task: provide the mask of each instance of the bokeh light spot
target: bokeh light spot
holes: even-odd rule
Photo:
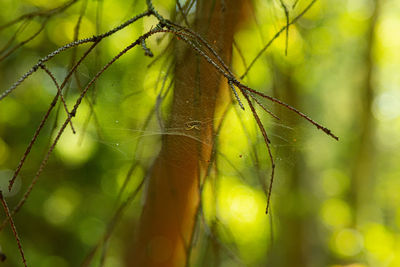
[[[0,189],[5,197],[9,197],[13,196],[17,193],[18,193],[21,187],[21,181],[20,176],[17,176],[17,177],[14,183],[11,191],[10,192],[8,188],[9,184],[9,180],[13,177],[15,171],[7,169],[5,170],[0,170]],[[1,143],[0,145],[1,147]]]
[[[234,240],[229,240],[229,237],[225,237],[227,242],[236,242],[244,259],[249,263],[255,260],[263,257],[269,243],[268,235],[269,229],[269,223],[268,216],[265,215],[265,210],[266,200],[264,194],[257,190],[249,186],[242,183],[235,178],[227,177],[222,177],[219,181],[217,197],[217,216],[233,236]],[[209,206],[204,208],[208,210]]]
[[[336,228],[337,227],[345,227],[349,225],[351,221],[351,212],[350,208],[347,203],[342,200],[334,198],[328,200],[323,203],[320,213],[321,214],[321,218],[324,224],[330,227]]]
[[[357,255],[362,249],[363,247],[363,240],[362,236],[358,231],[351,229],[343,229],[334,234],[333,239],[333,248],[336,253],[342,256],[348,257]]]
[[[324,193],[328,196],[336,196],[341,194],[345,192],[349,186],[349,177],[344,174],[344,173],[336,169],[332,169],[324,172],[321,181],[321,187]]]
[[[79,229],[79,236],[82,241],[86,244],[91,245],[93,245],[99,240],[105,229],[105,223],[102,221],[96,218],[92,217],[88,217],[86,218],[80,222]]]
[[[68,128],[64,132],[57,145],[55,150],[57,155],[60,157],[63,162],[70,166],[78,166],[83,164],[88,161],[95,151],[96,143],[90,138],[90,134],[88,131],[85,135],[85,137],[81,143],[77,135],[73,134],[71,130],[68,125]]]
[[[378,260],[383,261],[387,259],[394,253],[393,248],[394,250],[394,239],[390,232],[382,225],[378,224],[371,224],[366,226],[364,231],[365,245],[366,249]]]
[[[72,214],[79,203],[80,197],[78,193],[74,189],[64,186],[52,193],[48,199],[44,202],[43,211],[45,217],[50,223],[57,224],[61,224],[68,220]]]
[[[396,90],[390,90],[392,91],[387,91],[377,96],[373,104],[373,110],[375,117],[381,120],[385,121],[394,119],[400,116],[400,91]]]

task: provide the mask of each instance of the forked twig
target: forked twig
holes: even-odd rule
[[[183,18],[186,25],[186,26],[190,27],[190,25],[188,21],[187,17],[184,10],[183,9],[179,1],[180,0],[176,0],[176,4],[178,8],[180,13]]]
[[[47,164],[49,158],[65,129],[75,115],[80,104],[88,91],[103,73],[107,69],[119,58],[135,46],[141,45],[147,55],[152,55],[151,51],[146,47],[145,40],[153,34],[161,32],[166,32],[174,34],[190,46],[202,57],[227,79],[228,84],[231,88],[241,108],[245,109],[234,86],[237,86],[247,101],[252,113],[261,132],[268,151],[271,164],[271,175],[267,199],[266,213],[268,214],[275,171],[275,164],[270,145],[270,140],[253,104],[251,98],[267,112],[272,116],[278,119],[274,114],[266,109],[251,93],[256,94],[262,97],[285,107],[307,120],[319,129],[337,140],[339,139],[328,129],[324,127],[293,107],[277,99],[257,91],[243,84],[237,80],[232,72],[215,50],[205,39],[195,32],[189,29],[164,19],[154,8],[150,0],[146,0],[148,10],[136,16],[115,28],[105,33],[88,38],[74,41],[54,51],[43,58],[7,90],[0,95],[0,101],[4,98],[22,83],[27,78],[40,68],[44,69],[53,80],[57,88],[57,94],[44,117],[20,162],[14,175],[10,182],[9,190],[11,190],[12,185],[41,130],[50,113],[60,96],[62,100],[68,116],[59,130],[47,153],[41,163],[37,172],[25,194],[10,214],[7,206],[7,217],[0,226],[0,231],[9,219],[13,226],[12,217],[24,204],[36,183],[43,170]],[[134,42],[123,50],[103,67],[92,79],[81,92],[71,112],[69,112],[62,94],[62,90],[70,76],[81,62],[80,60],[67,76],[61,86],[59,86],[54,76],[48,69],[44,67],[44,63],[65,50],[90,42],[94,43],[90,50],[104,38],[109,36],[129,25],[139,19],[151,15],[155,16],[159,21],[158,26],[141,36]],[[300,18],[317,0],[313,0],[299,15],[289,22],[288,13],[284,12],[287,16],[287,25],[280,30],[276,34],[260,52],[247,68],[242,77],[246,75],[256,61],[261,55],[286,28],[287,39],[288,37],[288,28]],[[106,242],[110,236],[115,223],[113,219],[103,241]],[[1,194],[1,199],[6,210],[5,202]],[[287,52],[287,46],[288,40],[286,40],[286,54]],[[13,229],[16,235],[15,225]],[[26,267],[24,255],[23,259]],[[16,234],[17,242],[19,240]]]
[[[67,115],[68,116],[70,115],[70,111],[69,113],[68,108],[62,92],[60,87],[53,73],[43,64],[40,67],[47,73],[52,80],[55,85],[57,89],[58,94],[60,95],[61,101],[62,102]],[[76,132],[72,123],[72,121],[70,121],[70,124],[73,134],[76,134]]]
[[[252,93],[256,94],[271,101],[279,104],[294,112],[302,117],[307,120],[319,129],[323,131],[328,135],[337,140],[340,139],[335,135],[327,128],[318,123],[303,113],[288,104],[281,101],[280,100],[262,93],[247,86],[238,81],[231,73],[232,73],[220,57],[216,57],[222,65],[222,67],[220,66],[199,48],[191,41],[187,38],[185,34],[179,31],[169,30],[160,30],[163,32],[169,32],[177,35],[185,42],[189,45],[201,56],[213,66],[217,69],[216,70],[226,77],[227,80],[232,82],[233,84],[242,89],[244,89],[240,91],[248,91]],[[214,50],[210,47],[211,51]],[[225,70],[221,69],[224,68]]]
[[[306,8],[289,23],[280,29],[270,40],[259,52],[254,58],[245,71],[240,77],[240,79],[243,79],[248,73],[254,64],[261,56],[270,46],[280,35],[283,32],[291,25],[292,25],[298,21],[315,3],[318,0],[312,0]]]
[[[109,31],[105,33],[91,37],[78,40],[67,44],[57,49],[38,61],[38,63],[33,66],[30,70],[23,75],[9,88],[0,95],[0,100],[4,99],[8,95],[13,91],[30,76],[37,71],[41,64],[43,64],[62,52],[71,48],[87,43],[93,43],[98,42],[105,38],[110,36],[119,31],[138,20],[146,16],[148,16],[153,13],[149,11],[144,11],[146,12],[141,13],[116,27]]]
[[[10,179],[9,184],[9,191],[12,191],[11,190],[16,178],[18,175],[24,163],[39,135],[47,120],[52,110],[55,106],[58,100],[59,94],[65,86],[71,76],[77,68],[88,55],[92,50],[98,43],[99,42],[95,42],[82,56],[79,60],[72,68],[67,75],[60,87],[60,91],[59,92],[58,90],[56,95],[52,101],[45,115],[44,115],[40,124],[36,130],[21,159],[19,162],[17,167],[12,178]],[[0,226],[0,232],[4,227],[4,221]]]
[[[274,118],[278,120],[280,120],[280,118],[271,111],[262,103],[251,93],[249,92],[247,93],[251,96],[251,100],[252,98],[262,109]]]
[[[259,128],[262,133],[268,152],[271,164],[271,172],[269,188],[268,192],[267,201],[266,214],[268,214],[270,204],[270,200],[271,196],[273,183],[274,179],[275,169],[275,164],[270,145],[270,140],[262,123],[247,93],[241,88],[242,93],[247,101],[250,108]]]
[[[230,70],[210,45],[206,45],[209,51],[214,55],[218,62],[216,62],[195,44],[197,43],[192,41],[186,37],[198,39],[201,43],[209,44],[204,39],[190,30],[186,30],[183,26],[179,27],[186,32],[184,32],[175,30],[170,28],[162,31],[172,33],[178,36],[190,46],[228,80],[229,86],[233,87],[232,91],[235,92],[233,85],[237,86],[241,91],[248,103],[259,128],[262,133],[268,152],[271,163],[271,175],[269,188],[267,198],[267,204],[266,213],[268,213],[275,172],[275,164],[270,146],[270,140],[262,123],[247,93],[253,93],[285,107],[307,120],[319,129],[323,131],[328,135],[337,140],[338,140],[338,137],[332,133],[329,129],[316,122],[306,115],[293,107],[275,98],[264,94],[244,85],[236,79]],[[274,117],[277,118],[273,113],[268,111],[254,96],[251,96],[261,107]],[[293,24],[309,7],[317,0],[314,0],[303,12],[292,21]],[[254,60],[247,69],[246,73],[254,62]],[[271,44],[274,39],[269,42]],[[238,98],[237,94],[234,95]]]
[[[240,99],[238,94],[233,84],[232,80],[228,80],[228,83],[235,96],[236,100],[237,98],[238,103],[242,110],[245,110],[244,106]]]
[[[103,242],[103,248],[101,253],[101,260],[105,257],[104,255],[107,251],[104,247],[108,242],[117,223],[119,219],[122,215],[125,209],[135,198],[140,191],[144,184],[145,180],[144,178],[134,191],[127,198],[119,207],[112,218],[109,222],[107,229],[103,236],[98,242],[92,249],[83,262],[82,267],[88,266],[91,262],[96,252],[99,248]],[[137,161],[133,160],[133,161],[126,175],[123,183],[119,191],[116,199],[116,203],[119,203],[126,188],[131,179],[133,173],[136,168],[139,165]],[[148,126],[150,122],[151,118],[156,111],[157,108],[153,108],[149,113],[146,118],[142,127],[143,132]],[[164,83],[159,93],[160,99],[164,99],[167,95],[169,91],[171,84],[170,84],[163,94]],[[138,152],[138,146],[136,146],[134,160],[137,156]]]
[[[290,105],[286,103],[281,101],[278,99],[265,94],[246,86],[237,81],[234,81],[237,86],[247,91],[249,91],[260,96],[278,104],[283,106],[297,114],[308,121],[312,124],[317,127],[317,129],[321,130],[333,138],[338,141],[339,139],[337,136],[332,133],[332,131],[313,120],[308,116],[298,110]]]
[[[78,98],[73,108],[70,113],[70,116],[68,116],[59,130],[53,142],[41,163],[37,172],[30,185],[24,195],[20,201],[13,210],[11,214],[14,215],[23,206],[37,182],[39,177],[43,171],[45,166],[46,166],[51,154],[53,151],[66,127],[69,123],[72,117],[76,115],[77,110],[90,87],[92,86],[103,73],[106,70],[117,60],[123,55],[137,45],[141,43],[142,39],[146,39],[150,36],[163,31],[158,29],[154,29],[139,37],[137,40],[128,46],[115,56],[115,57],[102,67],[87,85]],[[8,220],[9,219],[5,219],[0,227],[0,231]]]

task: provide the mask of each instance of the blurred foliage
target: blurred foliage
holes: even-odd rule
[[[282,118],[277,121],[265,114],[261,117],[272,137],[273,152],[277,160],[277,173],[272,198],[272,214],[265,215],[266,198],[263,190],[268,183],[270,167],[262,137],[249,110],[243,112],[235,106],[226,114],[225,123],[218,137],[217,170],[211,174],[204,187],[202,204],[204,217],[196,235],[192,255],[193,266],[208,266],[212,261],[221,266],[263,266],[400,267],[400,76],[397,72],[400,68],[400,2],[393,0],[319,0],[289,31],[288,55],[285,57],[285,35],[281,35],[256,63],[243,81],[251,87],[280,98],[327,126],[341,137],[339,142],[332,140],[310,125],[274,104],[268,106]],[[145,176],[160,148],[160,138],[164,133],[160,128],[154,109],[162,83],[170,84],[172,78],[168,70],[168,53],[149,67],[151,60],[137,47],[122,57],[98,80],[91,96],[94,114],[88,101],[83,103],[73,121],[78,133],[74,135],[68,127],[26,204],[14,218],[29,266],[79,266],[104,233],[121,200],[127,198]],[[79,29],[79,39],[107,31],[146,9],[144,1],[102,0],[80,0],[61,12],[48,17],[36,17],[0,30],[1,56],[45,26],[36,37],[2,60],[0,67],[1,93],[5,90],[41,58],[64,44],[73,41],[82,8],[87,4]],[[52,114],[23,168],[12,191],[8,193],[7,186],[12,174],[56,92],[53,83],[44,72],[37,72],[0,103],[0,186],[10,207],[15,206],[27,188],[55,134],[54,130],[66,116],[62,108]],[[278,0],[254,0],[252,19],[236,34],[232,69],[240,76],[255,56],[286,22],[285,15]],[[76,72],[83,85],[110,59],[156,23],[153,18],[145,18],[102,42]],[[135,227],[141,208],[139,195],[127,208],[109,242],[104,266],[111,267],[123,266],[128,228]],[[4,12],[0,12],[0,26],[28,12],[59,7],[66,0],[0,0]],[[7,257],[4,266],[21,266],[21,260],[9,225],[0,234],[1,249]],[[66,75],[74,53],[82,54],[84,47],[59,54],[47,64],[59,80]],[[156,56],[164,52],[170,38],[155,36],[147,42]],[[175,1],[158,0],[153,3],[163,15],[170,17],[175,9]],[[68,86],[67,105],[72,106],[79,93],[77,80],[73,79]],[[291,17],[301,12],[309,2],[286,0]],[[133,161],[138,165],[122,197],[119,193]],[[170,94],[161,106],[161,118],[168,117]],[[367,106],[364,92],[369,83],[372,89],[372,102]],[[355,183],[355,174],[361,170],[367,170],[359,183]],[[366,123],[371,134],[362,142]],[[97,266],[101,256],[97,253],[93,266]],[[367,37],[370,30],[373,38]]]

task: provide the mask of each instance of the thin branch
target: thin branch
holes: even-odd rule
[[[170,21],[168,21],[168,23],[188,33],[199,40],[202,44],[206,46],[206,47],[219,62],[228,73],[232,76],[234,76],[233,75],[226,63],[225,63],[215,50],[211,46],[201,35],[190,29],[174,23]],[[178,32],[181,34],[184,34],[180,32]]]
[[[21,47],[35,38],[44,30],[46,23],[47,25],[47,21],[48,20],[44,21],[39,29],[33,34],[25,40],[16,45],[6,53],[2,56],[0,58],[0,62],[1,62],[14,52],[19,48]]]
[[[220,66],[214,61],[203,51],[198,47],[190,40],[187,37],[188,35],[182,32],[171,29],[167,30],[162,30],[163,32],[167,32],[172,33],[179,36],[181,39],[189,45],[200,55],[207,61],[212,65],[222,74],[228,79],[234,79],[234,77],[227,72],[228,71],[223,70],[221,66]],[[222,66],[225,68],[226,64],[225,66]]]
[[[245,109],[242,102],[241,101],[237,92],[233,84],[232,80],[228,80],[228,84],[233,92],[235,96],[236,100],[237,98],[238,103],[242,110],[246,110]]]
[[[247,140],[248,144],[251,148],[251,150],[249,154],[250,158],[253,163],[255,171],[256,171],[257,177],[262,189],[266,197],[268,194],[267,186],[265,180],[264,175],[262,175],[259,167],[261,166],[260,161],[256,147],[256,145],[253,141],[247,128],[242,118],[237,110],[235,110],[236,114],[237,117],[240,123]],[[229,162],[225,155],[225,159],[232,168],[241,175],[240,172],[233,165],[233,163]],[[246,180],[242,178],[244,182]]]
[[[163,26],[167,25],[167,23],[164,17],[162,17],[154,7],[152,1],[150,0],[146,0],[146,4],[148,8],[148,12],[149,12],[155,16],[158,20],[162,27]]]
[[[23,206],[37,182],[39,177],[43,171],[54,149],[66,127],[69,123],[72,117],[76,115],[77,110],[81,103],[84,97],[89,89],[103,73],[106,70],[117,60],[131,49],[137,45],[140,44],[142,39],[146,39],[152,35],[156,33],[163,32],[158,29],[154,29],[141,36],[134,42],[128,46],[124,49],[110,61],[106,64],[103,67],[92,79],[81,93],[76,102],[70,114],[66,119],[57,134],[53,142],[41,163],[37,172],[30,185],[24,195],[20,201],[12,211],[12,215],[19,211],[19,209]],[[3,224],[5,224],[8,219],[5,219],[0,227],[1,231]]]
[[[169,50],[173,49],[173,42],[169,42],[167,46],[156,56],[154,58],[146,67],[149,68],[153,65],[165,55],[163,54],[166,54]]]
[[[271,164],[271,175],[269,188],[268,192],[267,201],[266,214],[268,214],[269,209],[272,190],[273,183],[274,179],[275,169],[275,165],[272,153],[270,146],[270,141],[267,134],[265,129],[247,93],[241,88],[242,93],[246,99],[249,105],[255,119],[259,128],[262,133],[268,152]]]
[[[52,80],[55,85],[57,89],[58,94],[60,95],[61,101],[62,102],[67,115],[68,117],[70,113],[68,110],[68,108],[60,87],[53,73],[43,64],[40,67],[47,73]],[[73,134],[76,134],[76,132],[72,123],[72,121],[70,121],[70,124]]]
[[[71,48],[78,46],[85,43],[98,42],[105,38],[110,36],[116,32],[122,29],[136,21],[144,17],[153,14],[149,11],[146,11],[134,17],[111,30],[107,32],[100,35],[95,36],[74,41],[63,46],[52,52],[43,58],[39,60],[37,64],[36,64],[27,72],[22,76],[9,88],[0,95],[0,101],[3,99],[19,86],[21,83],[35,72],[36,72],[40,65],[48,61],[60,53]]]
[[[99,0],[98,2],[97,0],[96,11],[96,35],[100,33],[101,32],[101,28],[103,15],[103,0]],[[96,57],[95,55],[94,65],[97,66],[101,65],[101,52],[100,47],[97,47],[95,51]],[[97,88],[99,88],[94,84],[91,96],[92,103],[96,105],[97,92]],[[98,134],[100,131],[100,127],[98,126],[96,113],[94,115],[95,121],[98,127],[97,128]],[[89,117],[90,115],[91,117],[91,113],[94,113],[94,109],[91,109]],[[76,79],[78,77],[77,73],[76,75]]]
[[[237,81],[234,81],[235,84],[242,89],[246,90],[258,95],[271,101],[283,106],[297,114],[305,119],[315,126],[317,127],[317,129],[321,130],[333,138],[338,141],[339,139],[337,136],[332,133],[329,129],[325,127],[313,120],[309,117],[295,108],[288,104],[283,102],[278,99],[262,93],[246,86]]]
[[[186,26],[190,27],[190,25],[188,21],[187,17],[179,1],[180,0],[176,0],[176,4],[182,17],[183,18],[186,25]]]
[[[247,65],[246,60],[242,51],[235,40],[234,38],[233,40],[233,47],[236,48],[236,49],[238,53],[240,58],[241,58],[244,68],[247,69]]]
[[[288,9],[283,1],[284,0],[279,0],[282,7],[284,11],[286,19],[286,33],[285,50],[285,54],[287,57],[288,51],[288,47],[289,31],[289,23],[290,19],[289,17],[289,13]]]
[[[204,227],[205,234],[209,237],[221,247],[230,259],[231,259],[235,262],[235,266],[240,266],[244,267],[248,265],[243,263],[241,259],[236,255],[238,255],[238,251],[233,251],[233,249],[231,249],[220,240],[219,239],[213,232],[208,225],[205,217],[203,208],[201,206],[199,210],[199,211]],[[214,219],[215,222],[218,222],[218,219]],[[200,205],[202,204],[201,202]]]
[[[31,184],[21,200],[10,215],[6,222],[21,208],[27,199],[48,161],[50,156],[67,125],[71,122],[71,118],[75,116],[78,108],[90,87],[92,87],[105,70],[109,67],[119,58],[132,48],[137,45],[141,44],[147,55],[153,55],[145,44],[145,40],[152,35],[159,32],[168,32],[178,36],[192,48],[226,78],[242,109],[245,109],[235,89],[235,86],[239,88],[249,105],[253,115],[259,128],[262,133],[268,152],[271,163],[271,176],[267,200],[267,206],[266,211],[268,214],[275,170],[275,165],[270,145],[270,141],[263,125],[251,101],[250,97],[254,99],[261,107],[271,114],[251,93],[256,94],[281,105],[296,113],[307,120],[327,134],[338,140],[336,136],[332,134],[330,130],[317,123],[307,116],[289,105],[279,100],[264,94],[248,87],[239,82],[231,71],[218,54],[205,39],[195,32],[189,29],[164,19],[153,7],[151,0],[145,0],[149,10],[140,14],[111,30],[103,34],[84,39],[74,41],[56,50],[40,60],[32,69],[25,74],[12,86],[0,95],[0,101],[9,94],[27,78],[46,62],[56,55],[70,48],[78,46],[85,43],[92,42],[96,44],[104,38],[109,36],[120,30],[139,19],[145,16],[154,15],[159,21],[157,27],[138,38],[137,40],[123,50],[103,67],[92,79],[82,91],[70,113],[65,104],[64,107],[69,115],[59,130],[57,135],[40,165],[38,170]],[[288,30],[289,26],[297,21],[317,0],[313,0],[301,13],[290,22],[287,14],[287,25],[281,29],[259,53],[247,68],[242,77],[246,75],[254,63],[281,33],[286,29],[288,38]],[[53,74],[49,73],[58,88],[57,95],[53,101],[54,105],[50,107],[28,148],[21,161],[16,173],[17,175],[21,168],[25,159],[37,137],[52,108],[56,103],[59,95],[62,97],[61,91],[67,80],[59,88]],[[205,52],[202,48],[202,44],[207,49]],[[14,178],[10,182],[10,189],[13,182]]]
[[[310,8],[314,5],[317,0],[312,0],[306,8],[289,23],[278,31],[272,38],[259,52],[252,61],[248,67],[245,71],[240,77],[240,79],[243,79],[248,73],[254,64],[261,56],[270,46],[280,35],[283,32],[291,25],[297,22]]]
[[[102,129],[97,115],[96,114],[94,107],[94,105],[91,100],[87,97],[86,96],[85,100],[88,105],[90,109],[89,117],[93,116],[94,121],[96,129],[96,132],[99,138],[102,138],[103,134],[102,133]],[[82,92],[84,87],[83,87],[80,79],[76,71],[75,71],[74,75],[77,86],[80,92]],[[83,133],[81,139],[82,141],[87,128],[83,127],[82,132]],[[92,87],[94,91],[96,88],[96,83],[94,83]]]
[[[180,31],[168,30],[161,30],[164,32],[168,32],[173,33],[179,36],[185,42],[189,45],[201,56],[213,66],[217,69],[216,70],[226,77],[229,82],[230,79],[232,83],[238,87],[239,87],[245,91],[248,91],[263,97],[271,101],[279,104],[296,113],[302,117],[307,120],[319,129],[323,131],[328,135],[337,140],[340,139],[335,135],[327,128],[318,123],[303,113],[299,111],[293,107],[273,97],[266,95],[247,86],[246,86],[240,82],[231,74],[232,72],[226,67],[227,71],[224,70],[199,48],[191,41],[185,37],[187,36]],[[223,65],[225,69],[226,65]]]
[[[144,38],[141,42],[141,45],[144,51],[146,56],[151,57],[155,56],[154,55],[151,51],[147,46],[145,41]]]
[[[79,33],[81,25],[82,20],[87,8],[87,6],[88,0],[85,0],[82,4],[78,19],[74,29],[74,41],[78,40],[79,36]],[[98,34],[97,32],[96,34]]]
[[[5,211],[7,217],[10,222],[11,227],[15,238],[18,246],[19,251],[21,255],[24,266],[27,267],[27,265],[24,253],[19,236],[17,231],[9,209],[7,204],[3,196],[3,194],[1,190],[0,192],[0,200],[2,204]]]
[[[138,164],[135,160],[138,156],[138,146],[136,146],[134,153],[133,161],[130,167],[119,192],[116,199],[117,204],[118,203],[122,197],[123,194],[129,182],[133,172],[136,168]],[[152,117],[157,111],[157,107],[155,107],[150,110],[145,119],[142,127],[141,128],[140,132],[144,132],[147,128],[150,122]],[[164,93],[162,92],[164,85],[162,87],[157,97],[157,99],[161,99],[158,101],[162,101],[168,94],[172,86],[172,80],[170,84],[167,88]],[[143,137],[142,134],[139,138]]]
[[[278,120],[280,120],[280,118],[271,111],[256,98],[252,93],[248,93],[255,102],[265,111],[274,118]]]
[[[74,42],[68,44],[52,52],[42,59],[38,61],[38,63],[34,65],[31,69],[22,76],[8,89],[0,95],[0,100],[2,100],[14,90],[31,75],[38,70],[39,67],[44,63],[48,61],[55,56],[60,53],[70,48],[83,44],[83,43],[94,42],[98,39],[93,37],[92,38],[88,38],[84,39]]]
[[[0,49],[0,54],[4,53],[11,45],[18,35],[19,34],[23,32],[27,27],[29,25],[29,21],[25,21],[25,22],[21,24],[18,28],[13,34],[12,36],[3,47],[3,48]]]
[[[84,267],[89,266],[96,252],[102,243],[107,243],[111,236],[114,229],[124,212],[124,211],[129,204],[134,200],[140,191],[143,186],[146,179],[144,178],[143,178],[139,185],[136,188],[130,195],[118,208],[109,222],[106,230],[102,237],[99,241],[86,257],[83,262],[81,266]]]
[[[0,26],[0,31],[17,23],[23,20],[27,19],[31,19],[35,17],[49,17],[55,14],[63,12],[65,10],[71,6],[79,0],[71,0],[63,5],[47,10],[42,10],[29,13],[22,15],[19,17],[5,24]]]
[[[16,178],[18,175],[24,163],[39,135],[52,110],[55,106],[58,100],[59,94],[59,90],[51,103],[51,104],[35,132],[34,135],[26,149],[16,169],[12,178],[10,179],[9,184],[9,191],[12,191],[11,190]],[[98,43],[99,42],[96,42],[83,54],[79,61],[75,64],[67,75],[60,87],[60,91],[63,91],[62,90],[68,81],[72,74],[81,63]],[[0,232],[4,227],[4,221],[0,226]]]

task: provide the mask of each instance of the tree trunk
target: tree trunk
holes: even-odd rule
[[[307,226],[311,223],[302,212],[294,211],[288,207],[296,207],[296,205],[301,205],[301,199],[304,189],[306,181],[304,175],[307,167],[303,159],[302,152],[294,147],[285,145],[286,141],[281,144],[282,146],[277,153],[277,157],[284,158],[293,158],[293,164],[286,168],[285,175],[287,186],[287,194],[291,196],[283,203],[278,203],[275,210],[279,211],[280,222],[285,230],[280,236],[275,247],[277,249],[269,263],[273,266],[278,265],[284,267],[301,267],[309,265],[307,255],[310,255],[310,245],[307,236]],[[285,69],[274,65],[275,77],[274,96],[297,108],[301,108],[301,104],[299,100],[299,90],[293,79],[293,67],[289,66]],[[278,116],[292,127],[296,128],[296,133],[288,135],[289,142],[295,142],[296,139],[301,139],[302,133],[300,129],[297,129],[300,122],[297,117],[285,110],[282,112],[277,112]],[[274,132],[279,135],[281,128],[277,127]],[[277,145],[283,141],[277,140]]]
[[[375,39],[375,35],[376,25],[380,10],[381,0],[375,0],[375,8],[369,23],[368,29],[366,34],[367,45],[364,59],[365,73],[365,77],[361,85],[359,99],[361,99],[361,112],[357,114],[358,129],[360,129],[356,136],[354,147],[355,147],[354,162],[352,165],[352,173],[350,199],[354,212],[353,225],[357,226],[359,221],[363,215],[363,207],[366,203],[370,204],[371,194],[371,188],[374,188],[373,174],[374,172],[374,155],[375,150],[374,135],[375,125],[372,113],[372,105],[374,97],[373,78],[374,61],[373,58],[373,47]],[[369,211],[364,214],[371,213]]]
[[[128,266],[182,266],[186,264],[200,198],[199,191],[199,185],[204,177],[211,159],[211,154],[214,141],[214,115],[220,106],[230,102],[225,79],[215,71],[213,67],[185,44],[179,41],[176,50],[175,85],[173,100],[170,116],[163,137],[161,150],[152,168],[149,178],[145,201],[138,229],[136,230],[135,243],[128,260]],[[242,15],[241,7],[245,1],[237,0],[228,0],[222,1],[205,0],[197,2],[197,8],[194,29],[209,41],[225,62],[230,63],[232,48],[233,36]]]

